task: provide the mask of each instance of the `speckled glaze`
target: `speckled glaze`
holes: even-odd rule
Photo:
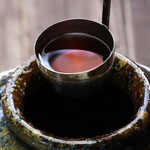
[[[29,147],[20,140],[8,127],[5,119],[3,114],[2,107],[2,101],[1,97],[3,92],[5,88],[5,86],[9,79],[11,79],[11,77],[12,73],[16,70],[14,69],[0,73],[0,150],[13,150],[11,149],[16,150],[31,150],[33,149]]]
[[[48,134],[36,128],[26,120],[22,112],[24,102],[23,96],[29,92],[31,92],[32,88],[36,86],[40,82],[42,82],[42,78],[40,72],[34,59],[33,58],[26,62],[17,69],[8,82],[2,97],[3,111],[5,117],[2,116],[0,124],[3,127],[0,131],[0,145],[5,144],[4,150],[6,146],[6,142],[1,142],[3,138],[4,139],[9,140],[5,137],[10,133],[14,137],[12,141],[16,146],[19,142],[18,137],[28,145],[36,149],[44,150],[49,149],[58,149],[62,150],[77,149],[83,150],[94,149],[92,150],[98,149],[102,150],[117,149],[121,148],[131,143],[136,143],[132,140],[139,139],[144,135],[140,133],[145,133],[145,130],[147,130],[147,126],[149,122],[150,105],[149,98],[149,83],[147,79],[141,69],[134,63],[125,57],[117,53],[116,52],[115,62],[112,68],[111,75],[111,80],[115,83],[132,97],[133,103],[136,111],[133,120],[128,124],[122,128],[109,134],[101,136],[97,136],[92,138],[87,138],[73,139],[58,137],[54,135]],[[141,150],[137,148],[141,147],[137,144],[130,145],[130,149]],[[27,147],[21,141],[20,147],[15,149],[30,149]],[[4,118],[6,119],[6,123],[13,132],[13,133],[4,125],[5,123]],[[146,146],[148,150],[150,146]],[[9,144],[10,147],[13,144]],[[17,137],[13,134],[14,132]],[[0,105],[1,108],[1,102]]]

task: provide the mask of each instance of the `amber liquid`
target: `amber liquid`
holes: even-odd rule
[[[38,57],[42,64],[49,69],[60,72],[67,73],[76,73],[86,71],[94,68],[98,66],[104,62],[108,57],[110,53],[110,49],[109,48],[104,42],[97,38],[88,34],[78,33],[68,33],[54,39],[47,44],[41,52]]]
[[[86,98],[79,99],[65,98],[59,95],[53,91],[47,83],[44,83],[38,87],[27,97],[23,112],[27,120],[31,123],[36,127],[48,133],[53,134],[57,136],[73,138],[91,137],[99,135],[103,135],[114,131],[124,126],[131,121],[131,119],[134,113],[134,108],[129,96],[125,93],[118,87],[109,81],[108,81],[101,90],[94,95]]]

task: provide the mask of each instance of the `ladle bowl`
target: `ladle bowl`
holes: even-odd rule
[[[114,39],[112,34],[108,28],[106,26],[96,22],[88,20],[82,19],[73,19],[71,20],[66,20],[55,24],[46,29],[38,38],[35,45],[35,50],[36,60],[39,67],[39,68],[44,76],[53,88],[58,93],[65,96],[74,97],[85,97],[94,93],[101,87],[102,87],[104,82],[106,81],[109,76],[109,73],[114,61]],[[101,41],[109,47],[110,53],[108,57],[103,61],[103,63],[91,69],[82,72],[72,73],[67,73],[55,71],[54,69],[51,69],[46,66],[41,62],[39,54],[41,54],[45,46],[51,41],[67,33],[71,33],[86,34],[93,36]],[[101,54],[102,49],[99,49],[95,50],[91,49],[88,51],[93,52],[99,53]],[[66,45],[65,49],[74,49],[75,46],[73,44],[70,48],[70,44]],[[50,50],[55,52],[55,49]],[[61,48],[64,49],[64,47]]]

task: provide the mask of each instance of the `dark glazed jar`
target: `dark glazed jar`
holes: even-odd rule
[[[123,148],[141,135],[147,126],[149,122],[150,105],[149,98],[149,83],[147,79],[139,67],[133,62],[127,58],[117,53],[115,55],[115,61],[111,71],[110,80],[117,84],[118,86],[132,97],[132,101],[135,111],[133,115],[132,120],[126,124],[122,127],[110,133],[93,137],[77,138],[70,138],[57,136],[43,131],[39,129],[29,122],[24,115],[23,111],[24,107],[25,101],[24,97],[28,95],[33,89],[41,83],[43,79],[41,77],[40,72],[34,59],[30,60],[17,69],[13,75],[11,80],[7,83],[6,89],[3,95],[3,110],[6,121],[11,130],[23,141],[28,145],[35,149],[44,150],[50,149],[71,150],[71,149],[76,150],[86,150],[90,149],[95,150],[95,149],[108,150]],[[53,114],[50,114],[48,120],[51,120]],[[121,105],[119,106],[123,108],[125,106]],[[51,100],[55,100],[52,97]],[[42,98],[41,101],[42,104]]]

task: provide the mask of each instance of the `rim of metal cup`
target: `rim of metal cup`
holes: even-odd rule
[[[80,80],[80,78],[85,79],[89,79],[90,76],[90,79],[93,75],[96,76],[104,76],[102,75],[109,71],[113,64],[114,58],[110,58],[113,57],[115,49],[115,40],[113,35],[111,31],[104,25],[97,22],[86,19],[68,19],[56,23],[46,29],[40,34],[35,43],[35,52],[36,60],[40,69],[46,74],[52,75],[53,74],[57,74],[57,77],[60,78],[63,76],[67,76],[66,81],[70,78],[70,74],[72,77],[73,75],[77,77],[78,80]],[[38,57],[40,47],[41,47],[39,43],[41,43],[42,42],[46,44],[42,44],[44,49],[44,47],[49,41],[45,38],[47,38],[46,35],[48,32],[51,32],[52,36],[55,34],[54,31],[55,33],[54,29],[55,29],[59,26],[64,26],[64,24],[70,23],[74,23],[77,22],[81,25],[89,23],[89,24],[93,24],[94,27],[94,24],[97,28],[98,26],[100,27],[107,32],[107,34],[109,33],[110,38],[111,36],[112,44],[112,48],[110,53],[106,60],[101,64],[93,68],[82,72],[72,73],[65,73],[56,71],[52,69],[50,69],[43,65],[40,61]],[[110,68],[105,69],[105,71],[100,71],[101,69],[106,67],[105,65],[108,60],[112,59],[109,67]],[[64,35],[62,34],[66,32],[64,32],[60,31],[60,35]],[[75,29],[75,32],[79,32],[78,29]],[[58,37],[59,36],[54,36],[54,38]],[[72,32],[68,32],[66,33],[70,33]],[[82,32],[80,33],[84,33],[86,32]],[[96,38],[98,38],[97,35]],[[58,30],[57,32],[59,32]],[[93,36],[95,36],[94,34]]]

